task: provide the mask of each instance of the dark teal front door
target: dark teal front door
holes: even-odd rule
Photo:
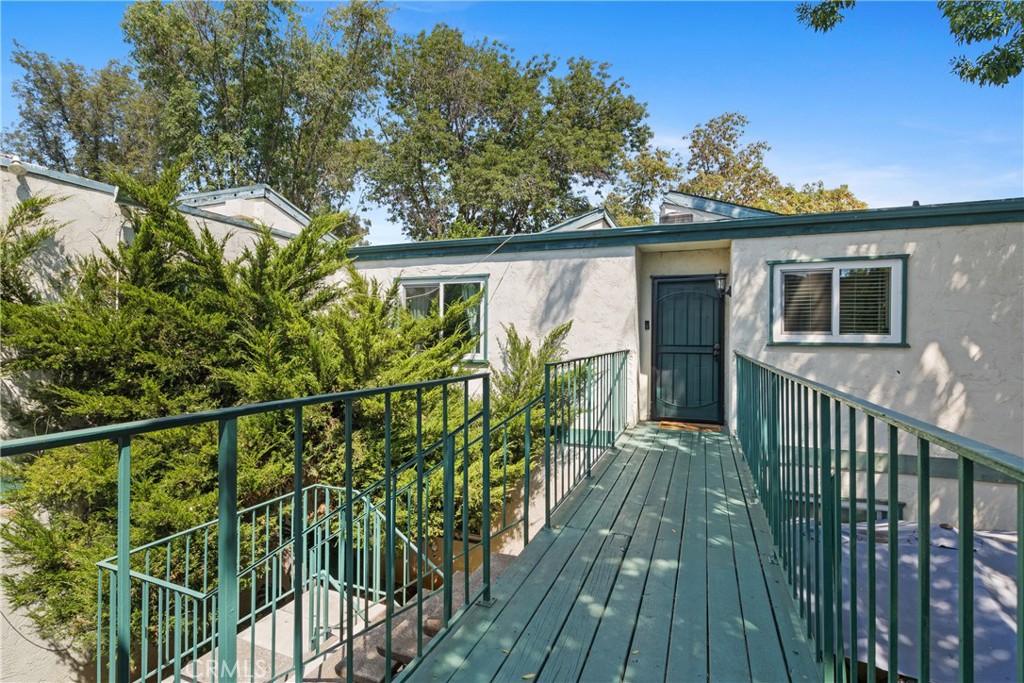
[[[723,422],[722,384],[723,380],[722,332],[723,326],[723,301],[717,290],[713,277],[703,278],[656,278],[653,282],[654,295],[652,340],[653,350],[653,383],[652,418],[704,422]]]

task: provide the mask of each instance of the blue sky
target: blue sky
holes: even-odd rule
[[[397,4],[391,21],[400,33],[415,33],[441,22],[461,28],[469,38],[495,38],[513,47],[522,59],[545,52],[563,60],[578,55],[612,64],[612,73],[625,79],[636,98],[647,103],[656,144],[683,150],[682,137],[696,124],[730,110],[749,117],[748,138],[769,141],[768,166],[786,182],[800,184],[821,179],[829,186],[845,183],[872,207],[999,198],[1024,195],[1024,78],[1004,88],[980,87],[963,83],[949,72],[949,58],[972,49],[957,47],[933,2],[892,3],[864,2],[831,35],[816,34],[797,24],[792,3],[700,2],[616,3],[413,2]],[[18,113],[9,88],[19,74],[9,61],[14,42],[95,68],[128,54],[119,29],[122,3],[4,2],[0,8],[0,36],[2,40],[3,126],[11,125]],[[371,242],[381,244],[404,239],[382,210],[370,206]]]

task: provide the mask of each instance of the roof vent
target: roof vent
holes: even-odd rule
[[[694,222],[694,213],[670,213],[668,214],[663,214],[660,218],[660,224],[677,224],[690,223]]]
[[[918,200],[914,200],[911,206],[918,207],[920,206],[920,202]]]

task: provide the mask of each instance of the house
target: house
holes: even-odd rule
[[[414,676],[528,678],[543,664],[546,678],[575,665],[573,681],[593,669],[666,679],[703,657],[711,679],[752,678],[754,665],[773,659],[774,677],[839,679],[844,655],[920,679],[956,677],[957,660],[1007,670],[1022,649],[1022,631],[1011,627],[1013,599],[997,585],[995,623],[974,604],[975,579],[973,538],[1003,553],[1020,542],[1017,502],[1024,488],[1021,426],[1024,408],[1024,198],[786,217],[681,193],[667,195],[658,224],[623,229],[600,208],[536,234],[359,247],[352,250],[357,270],[386,284],[397,282],[409,309],[427,316],[454,300],[484,294],[466,322],[482,339],[465,361],[470,371],[500,364],[507,324],[534,339],[570,319],[569,360],[549,367],[553,382],[522,410],[544,411],[544,436],[512,492],[506,475],[468,491],[471,446],[486,454],[499,429],[526,429],[519,440],[529,454],[531,420],[490,425],[485,374],[319,397],[302,397],[191,416],[111,427],[101,434],[57,435],[4,442],[6,454],[117,436],[126,463],[132,434],[219,420],[219,520],[131,549],[128,514],[118,517],[118,556],[99,563],[97,652],[111,679],[130,680],[128,649],[171,643],[171,596],[194,628],[174,631],[175,656],[150,662],[142,677],[155,680],[199,666],[255,667],[294,654],[277,672],[289,671],[300,658],[308,675],[344,678],[349,665],[359,680],[383,681],[402,665]],[[249,536],[237,536],[237,416],[300,408],[319,403],[345,406],[346,417],[359,400],[451,386],[469,396],[471,383],[482,388],[482,409],[454,400],[428,474],[380,480],[387,486],[349,499],[310,486],[248,509]],[[138,552],[171,553],[207,545],[213,523],[241,542],[221,544],[180,586],[171,571],[117,572]],[[257,187],[182,199],[188,210],[240,215],[239,200],[258,200],[261,212],[288,211]],[[491,602],[492,539],[520,525],[527,548]],[[875,579],[868,598],[889,621],[843,610],[844,595],[860,594],[880,565],[891,585],[912,581],[896,608]],[[424,591],[424,536],[410,525],[413,518],[442,529],[430,593]],[[351,525],[371,522],[386,531],[359,547],[363,566],[333,576],[332,555],[354,557],[359,540]],[[475,496],[493,515],[476,538],[465,519],[456,545],[455,512]],[[292,501],[309,506],[288,531],[261,546],[254,529],[270,528]],[[865,561],[854,525],[862,513],[887,523],[885,541],[865,533],[873,561]],[[983,632],[992,622],[1017,645],[954,633],[976,610]],[[240,581],[255,581],[259,571],[275,595],[264,604],[240,605]],[[722,425],[740,438],[694,431],[692,438],[642,422]],[[308,571],[282,587],[286,553],[305,542]],[[216,661],[197,625],[211,623],[213,613],[239,637],[218,638]],[[539,499],[546,524],[561,509],[563,529],[532,532],[530,502]],[[215,554],[218,569],[240,567],[236,581],[205,582]],[[364,604],[363,622],[314,606]],[[419,418],[385,409],[388,435],[393,418],[420,435]],[[425,464],[419,443],[416,460],[396,451],[397,474]],[[442,520],[422,501],[444,481]],[[149,622],[138,644],[120,610]],[[582,663],[561,640],[586,632]],[[887,433],[885,474],[869,476],[882,442]],[[692,638],[683,632],[689,610],[703,619]],[[319,628],[311,653],[302,610]],[[130,496],[130,467],[124,467],[118,491]],[[302,429],[293,436],[301,482]],[[957,582],[960,601],[936,593]],[[941,587],[930,579],[932,564],[942,565]],[[899,615],[899,637],[881,645]],[[468,619],[469,627],[451,631],[449,619]],[[898,562],[879,562],[882,552],[901,553]],[[1017,532],[974,537],[974,529]],[[404,534],[394,527],[396,513],[407,520]]]

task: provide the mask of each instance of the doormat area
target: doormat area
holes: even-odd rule
[[[662,421],[658,424],[660,429],[683,431],[708,432],[717,433],[721,433],[722,429],[720,425],[698,424],[692,423],[676,422]]]

